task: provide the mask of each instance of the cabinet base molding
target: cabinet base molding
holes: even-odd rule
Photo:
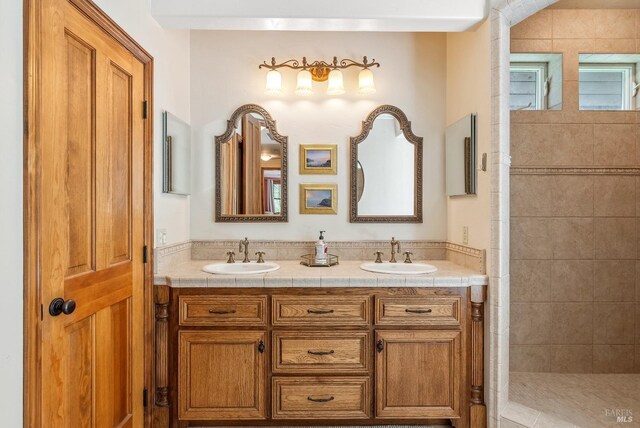
[[[448,425],[458,428],[485,428],[487,415],[484,400],[484,309],[486,286],[439,288],[214,288],[176,288],[161,286],[156,295],[156,324],[154,426],[176,428],[199,427],[359,427],[393,428]]]

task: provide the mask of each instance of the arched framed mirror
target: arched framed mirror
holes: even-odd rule
[[[247,104],[236,109],[227,123],[227,128],[224,134],[215,137],[215,160],[216,164],[215,222],[288,222],[288,198],[287,181],[288,175],[287,148],[288,138],[279,134],[276,128],[276,123],[265,109],[255,104]]]
[[[350,175],[351,179],[350,194],[351,207],[350,214],[350,222],[385,223],[389,222],[402,223],[422,223],[422,191],[423,139],[413,134],[410,123],[403,111],[393,105],[382,105],[371,112],[362,124],[362,132],[357,136],[351,138]]]

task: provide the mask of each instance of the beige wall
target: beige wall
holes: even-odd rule
[[[22,182],[23,173],[22,116],[22,1],[0,1],[0,52],[2,52],[4,66],[0,69],[0,127],[3,131],[3,137],[0,141],[3,163],[0,173],[0,182],[4,183],[2,206],[0,208],[0,224],[2,224],[3,235],[0,241],[0,270],[3,274],[3,309],[0,313],[0,342],[2,346],[0,350],[0,375],[4,386],[0,395],[0,415],[2,415],[2,425],[9,427],[18,427],[22,425],[22,346],[23,290],[22,285],[23,245],[22,222],[23,217]]]
[[[640,179],[636,170],[622,171],[616,168],[635,168],[639,167],[640,117],[636,112],[591,112],[578,110],[578,53],[635,53],[640,45],[640,10],[573,10],[555,9],[541,11],[511,29],[511,52],[558,52],[563,54],[563,111],[520,111],[511,113],[511,272],[510,367],[512,371],[593,372],[640,372],[640,274],[638,238],[640,230]]]
[[[477,128],[478,160],[478,168],[483,153],[490,154],[491,134],[491,59],[490,22],[486,21],[473,32],[447,33],[446,121],[447,126],[468,114],[477,112],[478,118]],[[478,171],[477,196],[447,197],[447,239],[452,242],[463,244],[463,226],[469,226],[469,245],[476,248],[488,249],[490,245],[490,182],[489,172]]]
[[[326,239],[333,240],[409,239],[446,240],[446,200],[444,186],[444,133],[445,123],[446,35],[442,33],[286,32],[192,31],[191,36],[191,114],[193,130],[193,175],[191,203],[191,239],[236,239],[248,236],[252,239],[312,240],[317,238],[318,230],[326,230]],[[214,223],[214,136],[224,133],[227,119],[236,108],[247,103],[258,103],[268,110],[277,123],[278,132],[289,137],[289,222],[281,224]],[[349,222],[349,137],[361,133],[361,123],[372,109],[382,104],[392,104],[402,109],[412,123],[413,133],[424,138],[424,224],[369,224]],[[285,95],[269,96],[264,93],[265,70],[258,70],[258,64],[274,56],[280,61],[304,56],[311,60],[349,57],[360,60],[364,54],[380,62],[380,69],[374,69],[377,92],[370,96],[357,95],[357,70],[352,68],[344,72],[346,95],[331,98],[325,94],[326,84],[315,84],[316,94],[307,98],[293,95],[296,73],[290,70],[282,70]],[[327,182],[338,184],[338,215],[299,215],[299,183]],[[337,144],[338,175],[299,175],[298,158],[300,144]],[[379,171],[390,175],[395,171]]]

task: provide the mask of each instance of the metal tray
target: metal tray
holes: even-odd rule
[[[315,263],[315,254],[307,254],[302,256],[301,255],[301,259],[300,264],[310,267],[330,267],[339,264],[339,259],[337,255],[327,254],[327,259],[326,263],[318,264],[320,263]]]

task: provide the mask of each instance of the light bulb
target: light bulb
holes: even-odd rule
[[[341,95],[345,93],[343,82],[343,76],[340,70],[333,70],[329,73],[328,80],[328,84],[327,95]]]
[[[359,74],[359,93],[364,94],[371,94],[377,92],[375,87],[373,74],[371,70],[365,67]]]
[[[297,76],[297,86],[295,91],[296,95],[300,95],[304,96],[313,94],[312,85],[312,77],[311,73],[307,70],[302,69]]]
[[[268,153],[262,153],[260,157],[261,159],[261,160],[266,162],[272,159],[272,155]]]
[[[276,70],[271,70],[267,73],[266,80],[266,94],[282,94],[282,78],[280,73]]]

